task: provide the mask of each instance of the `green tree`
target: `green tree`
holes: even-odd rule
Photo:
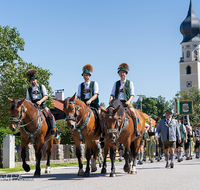
[[[158,96],[158,98],[154,98],[152,97],[148,98],[144,97],[142,103],[142,111],[153,118],[157,117],[158,115],[161,118],[165,117],[162,115],[164,114],[166,109],[169,108],[173,108],[172,102],[170,102],[166,101],[164,97]],[[139,99],[135,102],[133,102],[133,104],[134,108],[139,109],[140,107],[140,103]]]
[[[199,116],[200,112],[200,89],[199,91],[196,87],[192,87],[189,91],[190,92],[182,91],[179,92],[180,96],[180,100],[193,100],[193,115],[191,115],[189,116],[190,120],[190,124],[193,126],[194,123],[197,122],[199,123],[200,121],[200,114]]]
[[[9,121],[10,113],[9,111],[10,107],[10,102],[8,101],[8,97],[14,99],[26,97],[26,90],[30,84],[26,76],[26,71],[32,68],[36,69],[38,74],[38,83],[44,84],[47,88],[48,96],[47,106],[52,108],[53,104],[52,96],[53,98],[53,92],[49,84],[49,79],[51,74],[49,71],[33,65],[32,63],[27,63],[22,60],[17,51],[24,51],[24,40],[20,37],[20,33],[18,32],[16,28],[11,28],[7,26],[2,28],[0,25],[0,83],[0,128],[4,128],[7,129],[9,125]],[[5,134],[7,130],[2,130],[0,133],[0,141]]]

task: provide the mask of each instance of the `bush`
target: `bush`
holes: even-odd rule
[[[56,126],[57,128],[56,133],[57,135],[61,134],[61,144],[72,144],[71,141],[72,137],[71,132],[67,127],[67,122],[64,120],[57,120],[56,122]]]

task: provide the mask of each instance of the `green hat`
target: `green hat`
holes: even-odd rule
[[[172,114],[172,110],[170,108],[166,108],[168,109],[165,111],[165,113],[168,112]]]
[[[89,74],[91,77],[91,72],[93,72],[93,67],[89,64],[87,64],[83,66],[83,70],[82,77],[84,73]]]
[[[127,74],[128,74],[129,68],[129,67],[126,63],[122,63],[121,65],[120,63],[118,70],[118,75],[120,71],[125,71],[126,73]]]
[[[37,71],[34,69],[30,69],[26,72],[26,76],[29,77],[29,81],[33,79],[37,79],[36,75]]]
[[[182,116],[180,115],[178,115],[174,118],[177,119],[182,119]]]

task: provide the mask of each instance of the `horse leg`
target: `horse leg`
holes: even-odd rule
[[[115,177],[116,176],[115,171],[115,165],[114,167],[116,153],[116,149],[110,148],[110,152],[111,166],[111,170],[110,177]]]
[[[78,160],[79,166],[79,170],[77,175],[80,176],[84,176],[83,164],[82,163],[81,158],[81,154],[80,147],[76,147],[76,155]]]
[[[47,144],[48,144],[47,155],[47,161],[45,169],[45,173],[50,173],[50,158],[52,150],[53,143],[53,139],[52,141],[48,141]]]
[[[106,142],[106,138],[105,140],[104,153],[104,157],[103,166],[101,172],[103,174],[107,173],[106,172],[106,160],[108,152],[108,146]]]
[[[125,164],[123,170],[124,168],[124,171],[129,173],[130,169],[130,163],[129,165],[130,161],[130,153],[128,152],[130,152],[128,148],[125,148],[124,158],[125,160]]]
[[[136,157],[137,159],[137,154],[140,144],[140,139],[137,140],[133,141],[135,142],[131,142],[131,144],[130,149],[131,147],[131,152],[133,159],[132,168],[130,172],[130,174],[137,174],[136,165],[137,160]]]
[[[35,156],[36,154],[36,170],[34,174],[34,177],[40,177],[41,171],[40,165],[40,161],[42,156],[41,149],[40,149],[36,152]]]
[[[27,172],[31,171],[30,170],[30,166],[26,163],[26,148],[22,148],[21,154],[22,162],[23,160],[23,165],[22,165],[24,170]]]
[[[87,147],[86,152],[86,158],[87,162],[86,169],[84,173],[84,177],[89,177],[90,175],[90,169],[89,165],[91,157],[91,151],[90,153],[91,150],[92,149]],[[89,147],[91,147],[90,145]]]
[[[96,159],[98,150],[98,148],[94,140],[92,143],[93,157],[91,160],[91,172],[93,172],[97,171],[96,163]]]

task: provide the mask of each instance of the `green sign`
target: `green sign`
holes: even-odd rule
[[[179,106],[180,112],[180,114],[183,115],[192,115],[193,113],[193,101],[191,100],[184,100],[179,102],[180,108]]]

